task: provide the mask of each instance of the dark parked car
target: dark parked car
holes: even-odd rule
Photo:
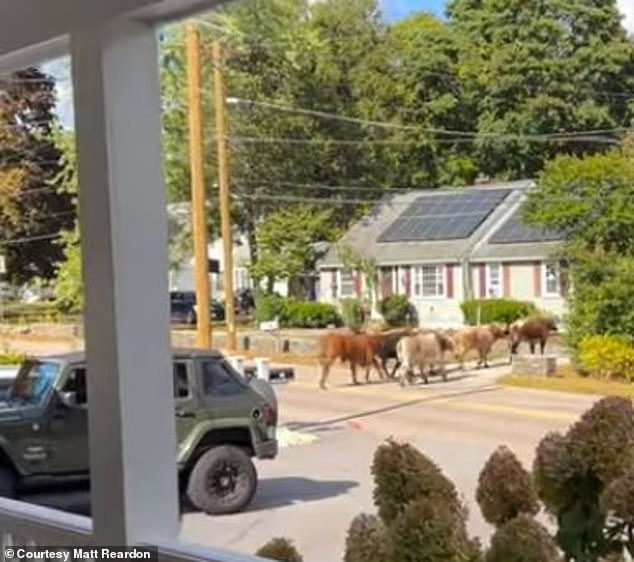
[[[196,297],[194,291],[172,291],[170,294],[171,319],[173,323],[189,324],[196,324]],[[210,304],[210,315],[212,320],[217,321],[223,321],[225,318],[225,311],[224,307],[221,303],[212,300]]]

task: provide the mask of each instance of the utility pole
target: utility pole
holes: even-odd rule
[[[197,27],[193,24],[188,24],[186,30],[187,76],[191,184],[192,192],[192,225],[196,295],[196,315],[197,323],[196,346],[208,350],[211,346],[209,271],[208,251],[206,221],[206,202],[204,180],[202,123],[201,106],[201,87],[200,42]]]
[[[223,55],[221,43],[215,39],[212,50],[214,78],[215,132],[217,141],[219,201],[224,261],[223,280],[225,299],[225,312],[227,328],[227,347],[229,351],[235,351],[236,345],[235,302],[233,279],[233,241],[230,211],[229,176],[229,169],[225,114],[225,98],[223,74]]]

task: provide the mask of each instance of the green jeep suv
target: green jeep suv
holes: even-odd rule
[[[232,513],[245,508],[253,498],[257,487],[257,474],[251,458],[270,459],[276,457],[278,450],[276,435],[278,408],[275,392],[267,382],[253,378],[247,379],[236,372],[220,353],[185,349],[173,351],[173,383],[175,420],[179,445],[177,459],[181,490],[195,507],[210,514]],[[35,488],[50,487],[57,483],[89,480],[88,428],[87,419],[86,364],[84,354],[79,353],[27,360],[21,366],[12,385],[0,405],[0,496],[11,497]]]

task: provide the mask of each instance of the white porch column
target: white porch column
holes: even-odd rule
[[[126,544],[168,538],[177,535],[176,447],[171,364],[169,354],[167,259],[167,224],[160,144],[160,101],[157,46],[153,27],[141,23],[122,21],[98,28],[87,29],[71,37],[80,189],[80,218],[85,296],[85,328],[89,373],[88,381],[92,512],[96,544]]]

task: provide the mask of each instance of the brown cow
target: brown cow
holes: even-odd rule
[[[381,335],[370,334],[331,332],[323,336],[320,341],[320,348],[319,361],[322,366],[322,373],[320,381],[320,388],[326,389],[326,384],[332,364],[338,359],[342,362],[349,362],[353,384],[358,385],[356,371],[358,365],[366,368],[366,382],[369,382],[370,366],[374,366],[383,381],[385,377],[378,359],[378,355],[382,339]]]
[[[537,316],[526,319],[517,321],[510,326],[511,343],[511,355],[516,355],[521,342],[525,341],[529,343],[531,355],[535,353],[535,347],[538,342],[540,345],[540,351],[543,356],[545,347],[551,331],[556,331],[557,327],[553,318],[542,316]]]
[[[455,347],[455,356],[459,363],[461,369],[464,368],[464,360],[467,354],[473,350],[477,351],[479,358],[477,366],[489,367],[488,360],[489,355],[495,342],[507,336],[509,331],[494,324],[482,326],[468,326],[456,331],[452,337]]]

